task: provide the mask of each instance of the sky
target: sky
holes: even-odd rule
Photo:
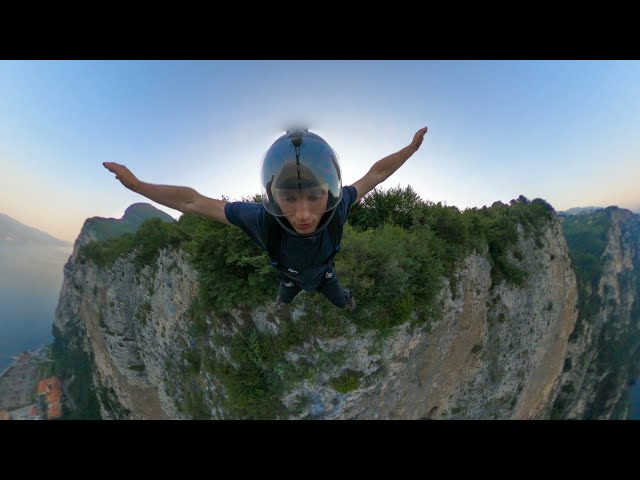
[[[420,150],[379,187],[411,186],[423,199],[469,209],[521,196],[546,199],[557,211],[574,207],[615,205],[637,211],[640,207],[640,61],[423,61],[317,61],[73,61],[0,61],[0,212],[63,240],[74,241],[86,219],[94,216],[120,218],[131,203],[148,202],[177,218],[182,214],[125,189],[101,163],[114,162],[126,165],[141,181],[158,184],[188,186],[209,197],[237,200],[260,192],[259,165],[265,150],[290,126],[304,126],[320,135],[338,152],[345,186],[363,177],[375,162],[409,144],[418,128],[429,127]]]

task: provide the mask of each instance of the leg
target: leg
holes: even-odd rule
[[[276,300],[277,302],[282,304],[286,304],[290,303],[301,290],[301,288],[294,284],[292,281],[288,280],[285,281],[281,279],[279,285],[278,296]]]
[[[339,308],[346,308],[352,311],[355,307],[355,301],[350,290],[343,288],[334,272],[332,278],[326,279],[324,283],[317,290],[326,296],[332,304]]]

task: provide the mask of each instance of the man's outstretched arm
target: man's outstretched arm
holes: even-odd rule
[[[374,164],[366,175],[356,182],[352,184],[357,190],[357,197],[355,203],[359,202],[364,196],[378,185],[384,181],[403,165],[405,161],[413,155],[419,148],[429,127],[424,127],[416,132],[411,143],[406,147],[380,160]]]
[[[140,181],[126,166],[111,162],[104,162],[103,166],[116,175],[117,179],[127,188],[156,202],[184,213],[189,213],[216,220],[225,224],[230,224],[225,215],[224,211],[225,201],[212,199],[202,195],[192,188],[186,187],[150,184]]]

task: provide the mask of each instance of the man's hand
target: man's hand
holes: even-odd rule
[[[126,166],[117,163],[111,162],[103,162],[103,166],[111,172],[116,174],[116,178],[127,188],[135,192],[137,187],[140,182]]]
[[[418,150],[423,141],[425,133],[426,135],[428,128],[429,127],[424,127],[416,132],[410,145],[412,147],[416,149],[414,150]]]
[[[399,151],[384,158],[375,163],[366,175],[352,185],[356,188],[357,194],[355,203],[359,202],[364,196],[378,185],[387,179],[391,175],[410,157],[418,150],[423,141],[424,136],[429,128],[425,127],[416,132],[411,143]]]

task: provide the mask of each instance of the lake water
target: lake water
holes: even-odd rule
[[[13,361],[10,357],[26,350],[32,350],[43,344],[52,341],[52,326],[62,284],[64,265],[72,253],[72,247],[52,247],[48,246],[16,244],[6,241],[0,241],[0,372]]]
[[[638,379],[635,384],[631,388],[630,394],[631,396],[631,404],[630,419],[635,420],[640,420],[640,379]]]

